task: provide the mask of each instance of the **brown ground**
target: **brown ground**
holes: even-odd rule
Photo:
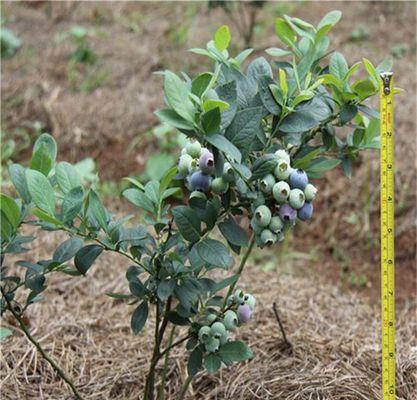
[[[158,149],[158,142],[143,134],[158,122],[152,111],[162,105],[162,80],[152,72],[165,69],[195,73],[207,68],[206,60],[187,53],[185,49],[204,44],[218,25],[229,22],[220,10],[208,13],[205,3],[12,3],[3,2],[3,12],[8,26],[24,43],[14,58],[2,61],[2,130],[6,137],[34,136],[33,121],[40,121],[59,141],[62,159],[75,161],[91,155],[97,161],[102,179],[118,180],[124,176],[137,174],[143,170],[146,159]],[[256,333],[247,332],[258,356],[250,364],[220,375],[224,383],[216,399],[240,398],[303,399],[379,399],[377,319],[379,291],[378,200],[378,152],[367,152],[361,159],[350,182],[336,170],[318,184],[321,194],[312,224],[300,224],[291,239],[273,254],[255,253],[253,261],[264,266],[261,274],[252,266],[250,287],[268,309],[259,308]],[[404,383],[400,399],[409,399],[415,387],[415,357],[409,359],[415,327],[410,310],[415,306],[416,282],[416,175],[415,171],[416,127],[416,4],[412,2],[343,2],[336,5],[345,15],[335,30],[333,45],[345,54],[351,64],[365,56],[376,64],[400,44],[408,49],[404,57],[395,59],[396,84],[408,91],[396,99],[396,269],[398,307],[403,316],[399,324],[400,380]],[[128,330],[125,308],[99,295],[115,285],[111,279],[118,272],[102,269],[87,280],[58,282],[45,302],[29,311],[36,334],[71,371],[88,398],[131,398],[139,390],[144,359],[149,356],[140,346],[148,340],[145,334],[133,339]],[[11,349],[2,355],[2,363],[7,360],[2,377],[6,399],[63,398],[63,387],[48,373],[40,379],[41,372],[48,369],[23,339],[14,340]],[[67,80],[67,61],[73,49],[71,41],[56,42],[57,35],[76,25],[95,30],[89,41],[101,61],[83,72],[95,76],[105,73],[106,77],[94,91],[80,92]],[[315,22],[336,6],[330,2],[270,3],[261,13],[254,41],[256,50],[278,45],[271,28],[279,10]],[[278,336],[269,306],[276,296],[279,300],[295,350],[295,355],[282,357],[274,350]],[[213,379],[198,378],[194,391],[216,398]],[[355,43],[348,39],[352,30],[362,26],[369,37]],[[171,373],[183,375],[183,367],[178,356]],[[129,143],[139,137],[135,153],[125,154]],[[27,160],[29,151],[22,150],[13,160]],[[113,362],[111,368],[95,361],[103,359]],[[243,372],[251,371],[246,387]],[[70,292],[79,296],[75,306]],[[346,354],[341,342],[350,349]],[[13,367],[13,359],[22,361]],[[264,351],[270,355],[265,358],[260,356]]]

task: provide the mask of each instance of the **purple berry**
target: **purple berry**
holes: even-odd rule
[[[303,190],[307,186],[308,182],[308,177],[306,173],[301,169],[296,169],[290,174],[289,179],[290,186],[293,188],[297,188]]]
[[[199,167],[203,173],[208,174],[212,173],[214,169],[214,158],[212,153],[210,152],[204,152],[206,153],[202,154],[199,160]]]
[[[287,204],[283,204],[280,208],[279,211],[279,215],[281,219],[285,222],[290,222],[295,220],[297,216],[297,211]]]
[[[300,220],[305,221],[311,219],[313,212],[313,204],[310,202],[305,202],[303,206],[298,210],[297,215]]]
[[[211,178],[209,175],[205,174],[200,171],[197,171],[192,174],[190,178],[189,182],[191,186],[192,190],[197,190],[199,191],[206,192],[209,190],[211,182]]]
[[[238,318],[241,323],[245,323],[249,321],[251,317],[252,313],[252,311],[250,307],[248,305],[244,304],[245,305],[240,305],[237,310],[237,312]]]

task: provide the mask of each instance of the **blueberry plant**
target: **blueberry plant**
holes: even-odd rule
[[[84,183],[74,167],[66,161],[56,163],[57,145],[51,136],[44,134],[36,140],[29,168],[15,163],[8,170],[19,198],[1,194],[1,313],[11,312],[40,351],[44,351],[24,325],[23,314],[30,305],[41,298],[47,286],[47,276],[52,273],[64,273],[75,277],[86,275],[96,260],[107,252],[116,253],[128,260],[125,293],[106,293],[112,297],[125,300],[131,309],[131,327],[134,335],[150,324],[154,332],[153,348],[143,398],[153,400],[158,386],[158,400],[163,398],[170,350],[185,343],[188,376],[183,386],[182,397],[196,372],[205,369],[209,374],[252,357],[252,351],[239,337],[240,328],[250,322],[256,303],[254,296],[236,287],[253,247],[271,246],[284,239],[285,233],[299,221],[308,221],[313,215],[313,200],[319,195],[311,180],[323,177],[325,172],[339,165],[347,176],[351,176],[351,165],[361,150],[379,148],[378,113],[363,103],[378,91],[378,71],[390,68],[386,63],[374,68],[368,60],[349,65],[341,53],[330,51],[328,33],[341,17],[339,10],[326,15],[316,27],[299,19],[285,16],[276,20],[276,32],[285,48],[268,48],[267,53],[278,60],[271,64],[263,57],[254,58],[245,69],[242,65],[252,50],[246,50],[232,58],[229,53],[230,32],[227,26],[220,27],[205,48],[190,49],[194,53],[208,57],[214,61],[214,71],[201,73],[193,78],[184,73],[180,76],[170,71],[163,72],[166,107],[156,112],[158,117],[187,136],[188,142],[178,157],[178,165],[170,169],[159,181],[153,180],[144,185],[132,178],[127,178],[130,186],[122,195],[139,210],[139,214],[119,218],[106,209],[93,187]],[[57,247],[49,260],[17,261],[17,268],[6,267],[6,256],[23,252],[33,237],[22,235],[20,227],[30,225],[46,231],[65,231],[69,237]],[[63,371],[48,357],[52,366],[71,386],[78,398],[82,398]],[[173,207],[171,197],[183,193],[184,203]],[[352,78],[363,64],[367,76],[356,81]],[[215,278],[219,269],[231,272],[220,280]],[[241,256],[239,264],[233,270],[234,254]]]

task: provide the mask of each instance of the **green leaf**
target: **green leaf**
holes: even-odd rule
[[[61,209],[60,217],[64,223],[71,222],[78,214],[81,210],[83,202],[84,194],[82,187],[75,187],[68,192],[64,198]]]
[[[171,279],[167,280],[162,280],[159,284],[157,290],[157,294],[160,300],[164,301],[168,299],[168,297],[172,295],[173,292],[176,285],[176,284],[175,280]]]
[[[365,79],[367,80],[360,80],[354,83],[352,86],[353,91],[359,96],[360,100],[363,100],[369,97],[374,95],[377,91],[376,87],[370,79]]]
[[[61,162],[57,164],[55,171],[55,175],[58,185],[64,194],[68,193],[73,188],[82,186],[81,178],[74,166],[67,162]]]
[[[217,108],[222,112],[226,111],[229,107],[229,105],[227,102],[220,100],[213,99],[209,99],[205,101],[204,102],[202,106],[203,111],[207,112],[216,108]]]
[[[205,136],[205,140],[211,144],[219,150],[223,152],[234,160],[239,163],[241,162],[242,158],[241,154],[238,148],[226,138],[222,135],[218,134],[213,134]]]
[[[117,293],[111,292],[107,292],[104,294],[112,298],[119,299],[130,299],[132,297],[131,294]]]
[[[220,51],[226,50],[228,48],[231,38],[231,36],[229,28],[227,25],[224,25],[217,29],[217,30],[214,35],[214,43],[217,49]]]
[[[19,195],[25,203],[30,203],[31,199],[27,184],[25,172],[25,168],[18,164],[12,164],[9,168],[9,172],[11,180],[17,191]]]
[[[134,334],[138,334],[143,328],[144,327],[148,317],[148,304],[145,300],[135,309],[132,315],[131,320],[131,328]]]
[[[204,366],[208,372],[213,374],[215,373],[220,369],[221,365],[221,360],[219,356],[215,354],[211,353],[211,354],[206,355],[204,359]]]
[[[45,145],[47,149],[51,159],[54,161],[56,160],[57,152],[57,145],[55,139],[50,135],[46,133],[42,133],[37,139],[34,145],[33,149],[33,153],[37,152],[40,147]]]
[[[244,50],[235,57],[236,62],[240,65],[241,64],[245,61],[245,60],[253,51],[254,50],[249,48]]]
[[[311,148],[311,151],[307,152],[307,153],[300,157],[295,159],[292,164],[293,168],[297,168],[304,169],[308,167],[312,159],[313,159],[319,154],[322,152],[322,148],[318,147],[320,148]]]
[[[334,53],[333,53],[330,59],[329,69],[330,73],[338,78],[343,81],[344,80],[349,69],[348,65],[344,57],[341,53],[337,52],[336,52]]]
[[[95,244],[91,244],[86,246],[82,248],[76,253],[74,261],[75,266],[81,274],[85,275],[86,273],[100,254],[102,253],[103,247]]]
[[[281,39],[283,43],[289,45],[287,46],[293,47],[295,43],[296,39],[296,37],[293,31],[287,22],[282,18],[278,18],[275,23],[275,32],[280,39]]]
[[[319,23],[317,28],[320,29],[327,25],[329,25],[333,26],[338,23],[342,16],[342,12],[338,10],[333,10],[325,15]]]
[[[307,172],[316,173],[322,173],[330,170],[334,168],[340,164],[342,160],[336,159],[321,159],[321,160],[311,165],[307,170]]]
[[[160,186],[159,182],[155,180],[150,180],[145,186],[145,193],[149,200],[156,205],[160,202],[159,196],[160,192]]]
[[[33,215],[37,217],[41,220],[49,223],[55,225],[60,226],[63,224],[58,219],[51,215],[41,210],[42,209],[34,208],[36,209],[32,209],[31,212]]]
[[[238,225],[231,216],[224,221],[219,224],[219,228],[221,232],[228,242],[236,246],[242,247],[243,246],[247,246],[248,242],[248,237],[246,232],[243,228]]]
[[[54,193],[53,188],[49,181],[41,172],[34,170],[28,169],[25,173],[29,192],[33,202],[36,206],[50,215],[54,215],[55,211],[55,203],[56,201]]]
[[[146,195],[141,191],[137,189],[128,189],[123,192],[123,196],[129,201],[136,206],[152,213],[154,212],[154,207],[152,203]]]
[[[168,187],[178,172],[178,170],[177,166],[174,166],[170,168],[170,169],[166,171],[160,181],[160,186],[159,188],[160,194],[164,192]]]
[[[83,239],[76,237],[72,237],[60,244],[53,254],[53,261],[57,262],[61,264],[64,263],[74,257],[76,253],[80,250],[83,244]]]
[[[53,161],[49,153],[48,147],[44,144],[40,145],[35,152],[34,150],[32,157],[31,162],[31,168],[38,171],[47,176],[51,170],[53,165]]]
[[[13,331],[5,327],[0,327],[0,342],[4,340],[8,337],[12,335],[13,333]]]
[[[265,50],[267,54],[268,54],[273,57],[282,57],[293,54],[290,51],[281,49],[279,48],[270,48]]]
[[[202,367],[203,361],[203,354],[200,348],[196,347],[191,353],[188,361],[187,368],[188,376],[191,377],[195,375]]]
[[[213,239],[206,238],[199,242],[195,246],[196,250],[201,259],[208,263],[212,267],[217,268],[227,269],[233,264],[233,260],[224,244],[218,241]]]
[[[266,154],[262,156],[257,158],[256,159],[254,163],[253,162],[251,180],[254,180],[262,178],[266,175],[273,172],[278,162],[276,157],[272,154]]]
[[[217,283],[211,291],[211,293],[215,293],[219,291],[236,283],[240,276],[239,274],[235,274]]]
[[[170,71],[165,71],[164,89],[166,98],[169,105],[174,109],[176,113],[189,122],[193,123],[195,118],[195,112],[194,105],[190,99],[188,89],[186,84],[176,75]]]
[[[235,341],[233,342],[229,342],[222,346],[219,350],[218,354],[222,361],[226,363],[235,362],[239,362],[244,361],[253,357],[253,354],[249,347],[244,343],[240,341]]]
[[[214,74],[206,72],[199,75],[192,81],[191,92],[197,96],[197,97],[201,98],[203,94],[208,88],[212,79],[213,75]]]
[[[14,230],[19,226],[21,218],[21,215],[20,210],[18,206],[14,200],[8,196],[2,193],[1,192],[0,199],[0,210],[3,212],[14,229]]]
[[[155,115],[157,115],[160,120],[165,123],[178,129],[191,130],[193,129],[193,124],[189,122],[180,116],[178,113],[171,109],[163,109],[155,111]]]
[[[195,242],[199,240],[201,235],[201,225],[200,220],[196,212],[192,208],[185,206],[176,206],[172,211],[174,218],[174,220],[181,234],[187,241],[191,242]]]
[[[143,185],[142,184],[142,183],[135,179],[131,177],[124,177],[123,180],[125,180],[138,188],[142,191],[144,191],[145,190]]]
[[[101,201],[95,191],[91,190],[89,194],[89,200],[88,211],[92,214],[94,218],[102,229],[107,232],[108,228],[107,216],[107,212],[103,206]]]
[[[215,108],[202,114],[201,119],[202,125],[204,130],[206,134],[213,134],[218,132],[220,127],[221,117],[220,111],[218,107]]]
[[[352,120],[356,115],[358,111],[358,110],[357,106],[353,104],[345,104],[342,108],[340,112],[340,121],[342,125],[344,125]]]

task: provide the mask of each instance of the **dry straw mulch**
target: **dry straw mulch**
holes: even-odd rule
[[[256,356],[250,362],[223,370],[213,377],[201,372],[196,378],[188,398],[209,400],[244,399],[301,399],[359,399],[364,400],[381,399],[381,386],[379,309],[370,307],[353,295],[342,293],[336,288],[322,283],[320,279],[309,273],[297,274],[298,267],[294,266],[293,272],[284,274],[279,269],[263,273],[251,262],[242,281],[243,288],[254,293],[259,302],[253,321],[238,334],[249,342]],[[138,336],[132,336],[129,325],[130,309],[126,305],[102,295],[107,291],[125,291],[124,273],[126,265],[114,256],[107,258],[102,256],[87,278],[64,279],[57,277],[53,278],[42,302],[29,309],[28,316],[33,334],[74,379],[77,386],[86,399],[138,399],[143,386],[147,363],[150,358],[151,324],[149,320],[147,329]],[[73,399],[67,388],[58,378],[22,334],[17,331],[1,345],[1,392],[3,400],[30,399]],[[417,365],[416,324],[414,311],[403,307],[398,311],[397,362],[398,400],[416,400],[417,386]],[[182,381],[186,375],[182,349],[175,349],[169,368],[165,399],[176,399]],[[271,305],[276,301],[292,348],[286,350]],[[48,236],[43,236],[38,243],[36,256],[42,257],[56,246]]]

